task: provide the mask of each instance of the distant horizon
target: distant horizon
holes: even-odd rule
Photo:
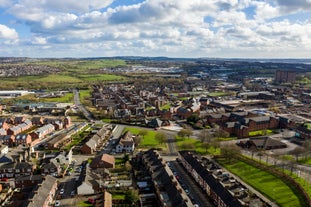
[[[125,56],[96,56],[90,57],[92,56],[86,57],[59,57],[41,57],[21,56],[0,56],[0,59],[9,58],[17,58],[36,59],[101,59],[120,58],[126,58],[130,59],[131,58],[135,59],[142,58],[148,58],[157,59],[161,58],[168,59],[209,59],[214,60],[212,59],[218,60],[216,59],[235,60],[307,60],[311,60],[311,58],[289,58],[291,57],[285,58],[259,58],[239,57],[231,57],[233,58],[227,57],[180,57],[160,56],[131,56],[133,55],[129,56],[123,55]]]
[[[27,0],[0,0],[0,56],[11,57],[56,58],[76,58],[130,56],[142,56],[155,57],[162,56],[174,58],[195,58],[206,57],[238,59],[311,59],[311,1],[307,0],[292,1],[276,0],[216,0],[212,1],[192,0],[97,0],[88,1],[60,0],[47,1]]]

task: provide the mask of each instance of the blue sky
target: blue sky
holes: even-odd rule
[[[311,58],[311,0],[177,0],[46,0],[0,0],[0,56],[47,57],[91,57],[114,56],[157,56],[180,57],[261,58]]]

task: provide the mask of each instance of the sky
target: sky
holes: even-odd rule
[[[202,57],[219,58],[311,58],[311,0],[0,0],[0,57],[23,57],[46,58],[51,57],[62,58],[130,56],[146,56],[153,57],[158,56],[192,58]]]

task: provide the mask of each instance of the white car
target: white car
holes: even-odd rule
[[[61,196],[63,193],[64,195],[64,191],[63,187],[60,191]]]
[[[57,207],[60,206],[60,201],[56,200],[58,201],[55,201],[55,205],[53,206]]]

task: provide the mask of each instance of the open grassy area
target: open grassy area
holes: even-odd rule
[[[167,148],[165,143],[160,144],[160,142],[155,138],[157,131],[152,130],[148,130],[148,131],[147,135],[143,136],[145,137],[141,139],[141,143],[139,144],[139,148],[162,148],[163,150]],[[132,134],[137,135],[141,129],[137,128],[134,128],[128,127],[124,129],[126,130],[125,131],[129,130]]]
[[[226,160],[218,160],[224,167],[233,173],[239,176],[244,181],[252,186],[264,195],[265,195],[273,201],[279,205],[283,207],[302,206],[306,206],[301,196],[297,195],[297,193],[284,182],[277,177],[267,172],[261,170],[244,162],[235,160],[231,160],[231,162],[227,162]]]
[[[249,132],[249,136],[260,136],[269,135],[273,133],[273,131],[268,129],[266,130],[261,130]]]
[[[92,204],[87,201],[82,201],[84,202],[80,202],[78,205],[78,207],[91,207],[94,205]]]
[[[65,95],[61,97],[49,98],[40,98],[39,101],[42,102],[53,102],[68,103],[73,103],[73,94],[71,93],[66,93]]]
[[[159,108],[162,110],[168,110],[172,107],[171,106],[170,104],[167,104]]]
[[[124,79],[126,77],[112,74],[103,74],[102,68],[110,68],[118,66],[125,66],[126,62],[123,60],[110,60],[105,59],[87,60],[52,60],[44,61],[46,60],[35,61],[24,63],[16,63],[17,66],[27,65],[40,66],[48,66],[56,68],[58,72],[52,74],[30,75],[18,77],[0,77],[1,85],[0,89],[37,89],[41,88],[48,89],[52,88],[85,87],[91,82],[100,81],[119,81]]]
[[[208,154],[219,155],[220,153],[220,149],[215,147],[211,145],[207,145],[203,144],[202,143],[200,140],[192,138],[182,138],[177,136],[176,139],[176,144],[179,150],[195,150],[197,153],[202,154]]]
[[[215,97],[224,96],[229,95],[225,92],[212,92],[207,94],[210,96]]]
[[[108,74],[82,74],[78,75],[79,78],[86,81],[110,81],[121,80],[125,78],[126,77],[116,75]]]
[[[112,199],[115,200],[125,200],[125,194],[117,193],[113,193],[112,195]]]
[[[297,161],[301,164],[304,164],[311,165],[311,157],[307,157],[309,158],[302,158]]]

